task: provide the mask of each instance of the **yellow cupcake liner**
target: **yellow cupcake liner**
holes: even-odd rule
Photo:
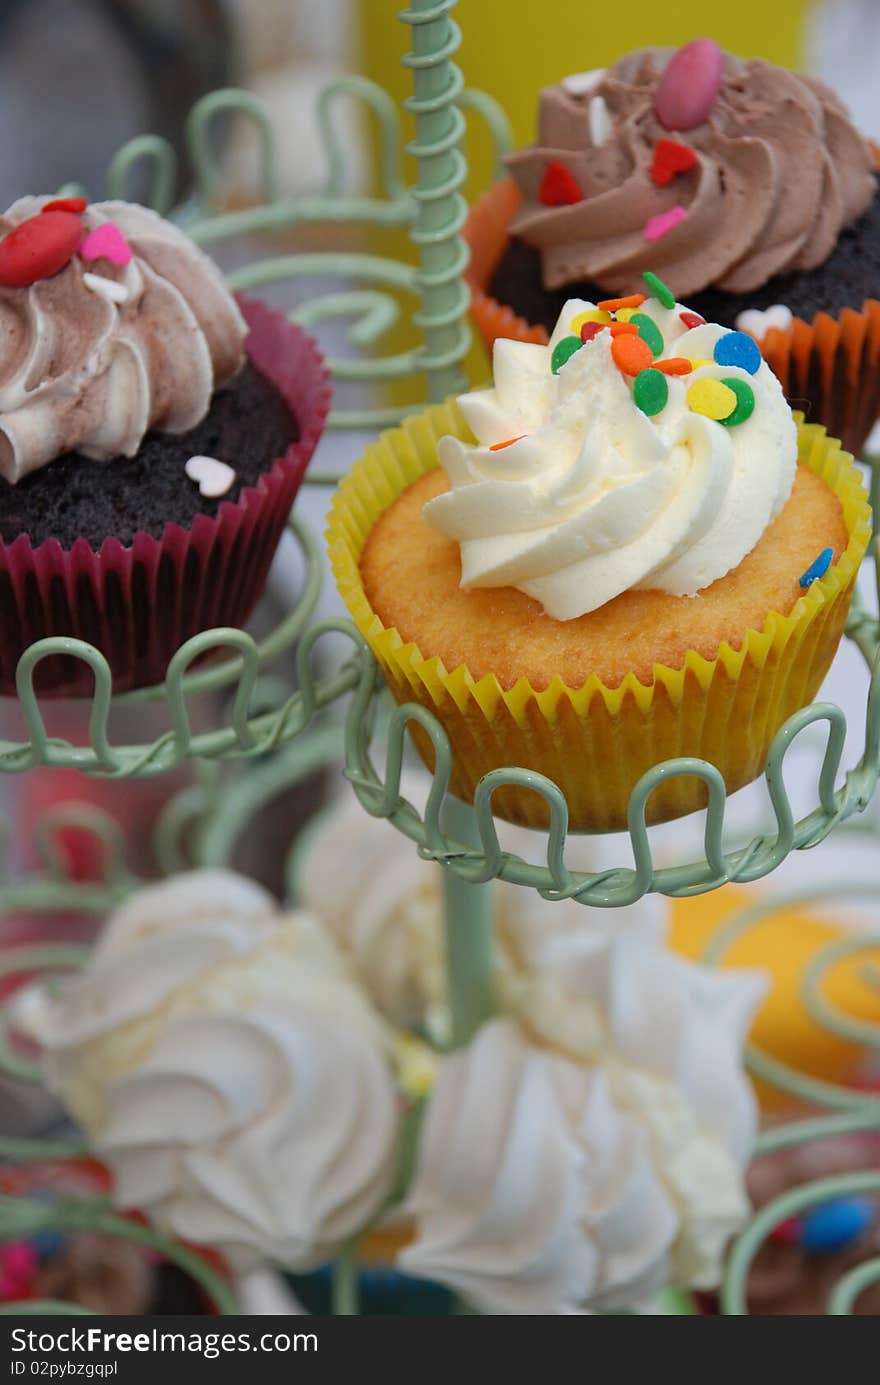
[[[737,650],[724,643],[712,661],[691,650],[676,670],[656,663],[649,686],[629,673],[617,688],[609,688],[594,674],[582,687],[570,688],[557,676],[545,690],[536,691],[525,677],[506,690],[492,673],[476,680],[464,664],[452,671],[381,621],[368,601],[358,567],[368,536],[379,517],[410,484],[437,465],[437,440],[448,432],[470,442],[474,439],[454,400],[416,414],[372,444],[337,489],[329,515],[327,542],[334,577],[351,616],[373,651],[398,702],[416,702],[428,708],[445,728],[453,751],[452,793],[470,802],[480,778],[494,768],[519,767],[544,773],[557,783],[566,797],[573,831],[610,831],[624,829],[630,792],[644,772],[670,758],[692,755],[717,766],[731,793],[761,773],[774,735],[788,717],[814,699],[841,638],[858,569],[870,538],[870,510],[860,472],[838,441],[797,414],[799,461],[821,477],[839,499],[850,538],[845,551],[824,576],[810,585],[788,615],[771,611],[761,630],[747,630]],[[659,823],[693,811],[706,803],[706,785],[694,776],[679,776],[659,784],[647,802],[646,820]],[[549,819],[547,803],[532,790],[514,784],[497,789],[492,799],[495,814],[525,826],[546,827]],[[424,761],[433,769],[433,749],[421,726],[410,728]]]

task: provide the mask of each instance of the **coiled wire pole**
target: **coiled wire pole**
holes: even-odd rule
[[[400,17],[412,27],[412,51],[402,60],[413,72],[414,94],[404,105],[414,115],[416,136],[406,151],[417,160],[416,217],[411,234],[419,252],[418,282],[423,306],[415,318],[425,340],[420,362],[425,373],[428,401],[439,402],[465,385],[461,365],[471,340],[467,320],[469,293],[462,276],[468,260],[468,250],[459,234],[468,210],[459,190],[467,169],[459,147],[465,124],[456,102],[464,84],[459,69],[451,60],[460,43],[460,29],[448,15],[456,0],[414,0]],[[492,1010],[492,903],[490,887],[463,882],[451,871],[444,871],[446,949],[453,1047],[465,1044]],[[445,830],[463,846],[480,846],[472,807],[451,797],[447,800]]]

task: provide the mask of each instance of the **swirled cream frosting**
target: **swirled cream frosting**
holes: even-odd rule
[[[243,362],[244,321],[217,267],[181,230],[144,207],[118,200],[89,204],[79,214],[83,241],[60,268],[24,284],[0,278],[0,474],[12,483],[71,449],[100,461],[135,453],[149,428],[180,434],[195,426],[207,413],[213,392],[233,377]],[[48,198],[25,197],[14,203],[0,220],[0,257],[8,237],[27,222],[39,232]]]
[[[695,73],[683,63],[676,104],[676,69],[663,81],[677,55],[665,48],[646,48],[629,54],[604,71],[571,78],[541,91],[537,144],[508,156],[507,164],[523,195],[523,204],[511,231],[541,252],[544,283],[550,289],[586,279],[614,293],[631,290],[644,268],[657,268],[677,295],[689,295],[712,285],[731,292],[748,293],[782,272],[815,269],[829,257],[843,229],[865,211],[875,193],[872,152],[835,94],[814,77],[795,74],[765,61],[718,54],[720,78],[709,91],[698,121],[661,119],[668,103],[687,106]]]
[[[693,596],[742,562],[791,494],[797,462],[797,431],[780,386],[749,336],[704,322],[677,303],[660,283],[661,298],[630,297],[631,306],[607,309],[574,298],[565,305],[548,346],[498,339],[494,345],[494,387],[460,396],[458,402],[477,442],[446,436],[439,443],[439,458],[451,488],[426,504],[424,519],[460,543],[463,587],[513,586],[540,602],[547,614],[560,621],[577,618],[635,587]]]

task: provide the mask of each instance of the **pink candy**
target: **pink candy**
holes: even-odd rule
[[[115,265],[121,267],[129,263],[132,257],[132,251],[122,232],[113,222],[107,222],[98,226],[84,238],[79,248],[80,257],[89,261],[105,258]]]
[[[713,39],[694,39],[674,53],[661,76],[654,98],[654,109],[661,124],[668,130],[689,130],[700,124],[708,117],[720,88],[723,72],[723,51]]]
[[[658,240],[671,231],[687,217],[687,211],[683,206],[677,205],[664,212],[651,217],[646,224],[643,231],[644,239],[653,242]]]

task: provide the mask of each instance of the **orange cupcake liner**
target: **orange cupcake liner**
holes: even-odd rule
[[[470,802],[481,778],[491,770],[512,766],[542,772],[559,785],[568,802],[570,826],[574,831],[608,831],[624,829],[632,788],[646,771],[667,759],[692,755],[718,766],[730,793],[753,779],[762,771],[773,737],[784,721],[816,695],[841,638],[858,569],[870,537],[870,512],[861,475],[849,454],[819,426],[799,423],[799,458],[838,495],[850,538],[839,560],[803,593],[788,616],[771,611],[761,630],[747,630],[736,649],[724,643],[712,661],[690,650],[679,669],[656,664],[650,686],[629,673],[618,687],[608,688],[595,674],[581,687],[568,687],[559,676],[539,691],[524,678],[504,689],[493,674],[476,679],[464,664],[453,670],[383,623],[369,602],[360,577],[360,560],[370,532],[380,516],[415,479],[437,466],[437,441],[446,433],[473,440],[456,403],[450,401],[413,416],[370,446],[337,490],[329,516],[327,536],[331,565],[342,598],[380,665],[398,703],[415,702],[429,709],[445,728],[452,750],[451,792]],[[693,811],[706,803],[705,783],[692,775],[664,780],[647,801],[647,821],[664,821]],[[550,815],[545,800],[529,788],[505,784],[493,794],[493,811],[500,817],[528,826],[547,827]],[[412,737],[429,768],[433,768],[433,747],[420,726],[411,726]]]
[[[868,298],[860,308],[845,308],[835,317],[820,311],[810,324],[795,317],[789,329],[771,328],[758,343],[765,359],[777,376],[790,403],[841,441],[844,448],[858,457],[880,413],[880,301]],[[510,226],[522,199],[518,188],[511,177],[498,182],[474,203],[462,233],[472,255],[467,275],[472,294],[471,315],[488,353],[498,337],[545,344],[550,338],[544,326],[532,324],[490,295],[488,285],[509,238]]]

